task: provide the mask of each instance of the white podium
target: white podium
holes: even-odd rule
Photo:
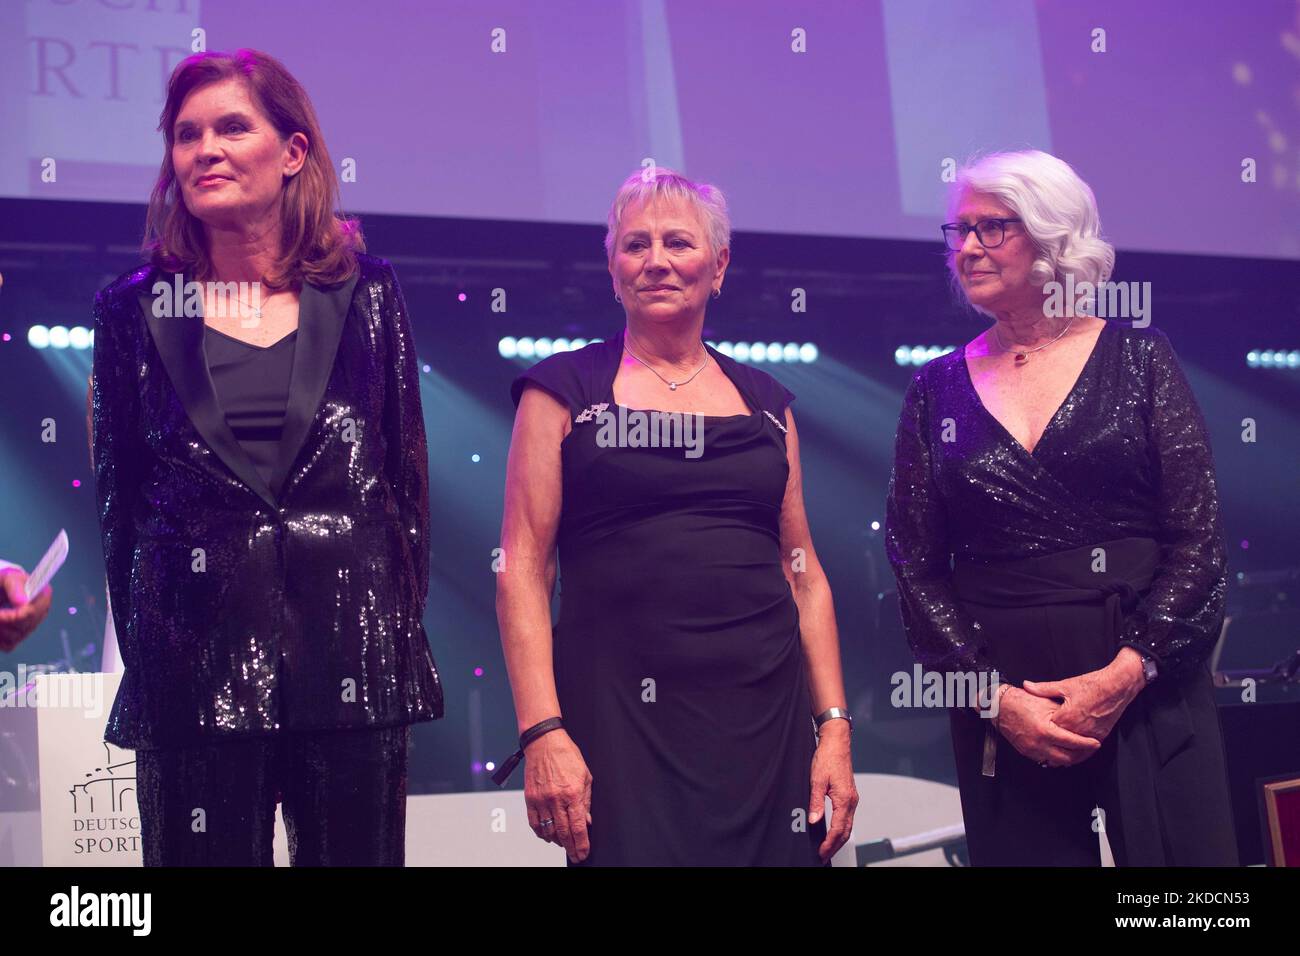
[[[93,866],[132,866],[140,864],[139,823],[135,794],[134,755],[102,741],[105,723],[122,675],[118,673],[39,674],[0,706],[0,865]]]

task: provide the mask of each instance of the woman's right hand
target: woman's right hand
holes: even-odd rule
[[[530,826],[540,838],[564,847],[571,861],[580,862],[586,859],[590,850],[588,827],[592,821],[590,812],[592,777],[578,747],[562,728],[544,734],[529,744],[525,752],[525,798]]]
[[[34,599],[28,600],[25,593],[27,574],[22,568],[15,566],[0,571],[0,651],[10,652],[39,626],[48,613],[52,602],[52,585],[47,583]]]
[[[1016,687],[1012,687],[1003,693],[998,705],[997,729],[1019,753],[1039,764],[1051,767],[1065,767],[1080,763],[1100,750],[1101,741],[1074,733],[1051,721],[1052,714],[1062,706],[1056,701],[1033,695]]]

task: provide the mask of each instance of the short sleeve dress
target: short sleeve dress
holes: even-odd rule
[[[511,394],[517,406],[527,382],[540,385],[568,407],[574,426],[562,444],[563,502],[557,538],[561,607],[554,635],[554,673],[565,726],[584,756],[593,777],[589,856],[583,865],[819,865],[817,849],[825,837],[825,819],[809,827],[810,768],[815,744],[795,600],[782,569],[779,521],[787,480],[785,407],[795,397],[770,375],[708,349],[751,408],[750,415],[703,417],[703,433],[655,448],[637,423],[647,419],[614,403],[613,384],[623,352],[623,333],[609,340],[545,358],[514,381]]]

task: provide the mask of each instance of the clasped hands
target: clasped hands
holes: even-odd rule
[[[1062,680],[1042,682],[1025,681],[1022,688],[1012,686],[1002,693],[998,706],[997,729],[1021,754],[1043,766],[1064,767],[1080,763],[1097,752],[1128,706],[1145,685],[1140,654],[1125,646],[1106,667]]]

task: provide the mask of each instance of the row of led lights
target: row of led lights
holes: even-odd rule
[[[579,350],[589,344],[602,341],[601,339],[561,338],[504,337],[499,340],[498,347],[499,354],[505,358],[522,358],[526,359],[545,358],[556,353]]]
[[[820,352],[814,343],[733,343],[724,341],[720,343],[707,343],[723,354],[742,362],[801,363],[806,364],[816,362]]]
[[[1300,350],[1252,350],[1246,355],[1247,365],[1252,368],[1273,368],[1300,369]],[[916,346],[902,345],[895,350],[895,362],[900,366],[921,366],[939,356],[955,350],[956,346]]]
[[[894,355],[896,364],[900,366],[921,366],[934,359],[955,350],[956,346],[917,346],[901,345],[896,350]]]
[[[1247,365],[1252,368],[1280,368],[1295,369],[1300,368],[1300,350],[1252,350],[1247,353]]]
[[[27,337],[28,343],[32,348],[43,349],[47,348],[84,350],[93,347],[93,329],[79,326],[74,327],[33,325],[29,328]]]
[[[739,361],[760,362],[812,363],[818,359],[819,351],[813,343],[709,343],[711,347]],[[500,356],[507,358],[541,359],[559,352],[575,350],[602,339],[560,338],[503,337],[498,344]],[[74,327],[34,325],[28,329],[28,345],[38,349],[46,348],[84,350],[93,347],[93,329],[80,326]],[[1300,369],[1300,350],[1251,350],[1246,357],[1248,367]],[[921,366],[939,356],[955,350],[955,346],[914,346],[902,345],[895,350],[895,362],[900,366]]]
[[[742,362],[763,363],[814,363],[819,357],[819,349],[813,343],[771,343],[725,342],[717,343],[710,341],[709,345],[723,354]],[[587,344],[603,341],[599,339],[584,339],[513,337],[500,338],[498,345],[499,354],[504,358],[541,359],[556,353],[581,349]]]

